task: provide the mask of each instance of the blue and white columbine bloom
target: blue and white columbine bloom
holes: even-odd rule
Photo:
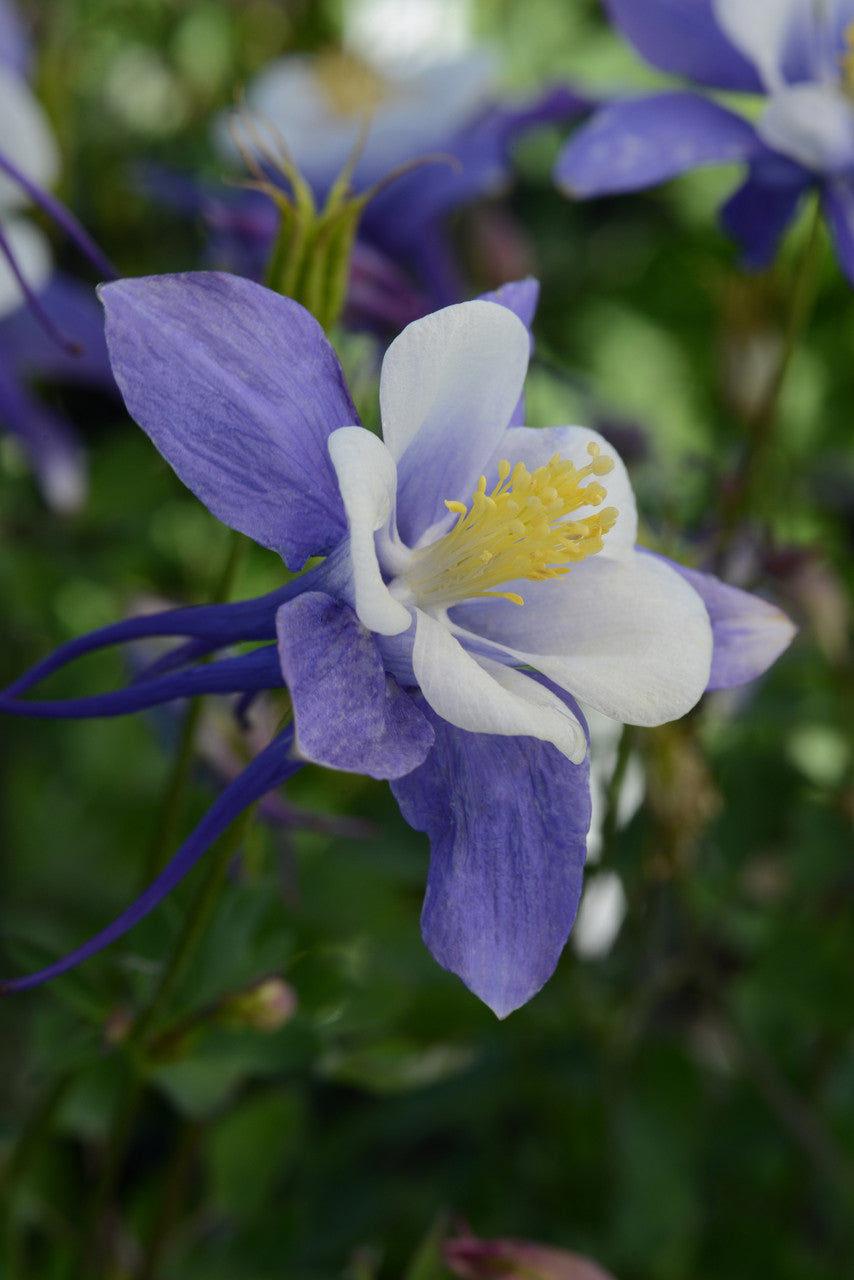
[[[645,188],[702,164],[744,161],[749,166],[747,179],[722,210],[723,227],[743,246],[746,265],[757,267],[768,264],[805,191],[818,189],[843,271],[854,283],[854,2],[850,0],[603,0],[612,22],[652,65],[712,88],[766,95],[767,101],[755,125],[710,99],[690,92],[670,92],[611,102],[578,131],[558,160],[556,174],[559,185],[576,196],[589,197]]]
[[[455,305],[409,325],[385,354],[380,387],[383,440],[361,427],[337,358],[317,322],[297,304],[237,276],[200,273],[121,281],[102,290],[112,364],[129,410],[183,480],[220,520],[277,552],[294,571],[315,555],[325,559],[292,582],[258,601],[178,610],[123,622],[64,646],[0,696],[0,707],[17,715],[116,715],[196,692],[242,692],[287,684],[295,718],[228,788],[148,892],[96,939],[43,972],[7,985],[7,990],[44,980],[119,936],[163,897],[237,813],[295,771],[303,760],[389,780],[407,822],[430,836],[431,861],[421,927],[428,948],[502,1017],[526,1001],[550,977],[573,922],[580,892],[590,806],[586,727],[577,699],[616,719],[650,726],[685,714],[707,687],[737,683],[763,671],[791,639],[792,627],[779,611],[747,594],[636,548],[636,505],[625,469],[601,436],[580,426],[533,430],[519,425],[530,338],[525,322],[537,298],[534,281],[508,286],[492,299]],[[68,702],[19,701],[20,695],[66,661],[109,643],[157,634],[187,638],[126,690]],[[250,653],[201,664],[200,658],[242,640],[265,641]]]

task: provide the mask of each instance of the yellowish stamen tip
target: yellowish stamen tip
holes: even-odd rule
[[[524,600],[516,593],[491,589],[519,578],[540,581],[568,574],[572,565],[601,550],[605,534],[613,527],[619,512],[610,506],[577,520],[568,518],[581,507],[600,507],[607,493],[596,477],[603,477],[613,469],[614,462],[592,441],[588,446],[589,463],[581,469],[557,455],[531,473],[522,462],[513,466],[505,459],[498,464],[498,483],[489,494],[485,475],[480,478],[469,507],[457,500],[445,501],[446,508],[459,517],[450,533],[418,554],[406,580],[420,603],[450,605],[471,598],[501,597],[521,606]]]
[[[352,51],[336,48],[328,48],[317,54],[313,63],[313,73],[332,109],[338,114],[344,116],[358,116],[373,111],[380,102],[388,96],[388,86],[385,80],[374,68]]]

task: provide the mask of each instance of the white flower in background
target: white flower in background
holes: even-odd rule
[[[56,179],[59,167],[58,150],[46,116],[27,83],[14,69],[0,61],[0,151],[6,160],[40,187],[49,187]],[[43,234],[21,215],[28,202],[27,193],[7,174],[0,172],[0,229],[21,272],[33,290],[38,291],[46,284],[52,269],[50,249]],[[0,318],[17,309],[23,302],[20,287],[4,254],[0,255]]]

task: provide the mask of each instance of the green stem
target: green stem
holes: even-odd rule
[[[50,1124],[61,1104],[75,1075],[74,1071],[67,1071],[55,1080],[39,1107],[35,1109],[12,1151],[3,1178],[4,1190],[0,1207],[0,1234],[4,1243],[4,1252],[6,1268],[3,1274],[8,1276],[8,1280],[19,1280],[25,1274],[19,1235],[16,1230],[14,1217],[15,1192],[19,1180],[30,1161],[32,1154],[49,1132]]]
[[[779,419],[779,402],[794,356],[805,330],[814,303],[821,244],[820,233],[821,213],[819,201],[815,198],[810,212],[807,231],[792,280],[786,314],[781,355],[764,397],[750,418],[751,435],[746,457],[725,516],[721,551],[725,551],[740,520],[753,509],[770,509],[773,486],[767,485],[767,469]]]
[[[168,962],[149,1002],[137,1017],[124,1043],[131,1051],[128,1060],[130,1075],[122,1101],[116,1113],[100,1178],[93,1194],[80,1239],[80,1244],[73,1258],[70,1274],[71,1280],[88,1280],[90,1263],[96,1251],[98,1229],[111,1198],[129,1146],[144,1095],[145,1042],[161,1011],[170,998],[210,920],[231,859],[254,813],[254,805],[242,814],[216,848],[201,886],[184,919],[183,925]]]

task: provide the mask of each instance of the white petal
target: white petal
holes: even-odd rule
[[[45,112],[33,95],[26,82],[9,69],[0,66],[0,120],[2,124],[2,145],[4,156],[34,182],[43,187],[50,186],[58,175],[59,162],[56,144]],[[20,207],[29,202],[29,197],[8,175],[0,173],[0,208]]]
[[[734,46],[754,64],[763,82],[770,91],[783,85],[782,62],[787,41],[796,22],[806,17],[812,0],[712,0],[712,7],[719,26]]]
[[[610,952],[625,918],[627,910],[627,898],[620,878],[615,872],[603,871],[586,880],[578,912],[571,936],[572,946],[582,960],[595,960],[603,958]]]
[[[3,222],[3,231],[17,265],[26,281],[35,292],[39,292],[46,285],[52,269],[52,260],[48,241],[39,229],[22,219],[11,219]],[[4,255],[0,255],[0,318],[15,311],[24,304],[24,298],[19,284]]]
[[[574,763],[580,763],[585,757],[587,746],[585,735],[577,719],[557,696],[535,680],[512,668],[482,657],[476,659],[462,648],[443,623],[419,610],[416,614],[416,631],[412,660],[415,677],[428,703],[438,715],[462,730],[508,736],[532,736],[551,743]]]
[[[523,387],[529,354],[529,334],[524,325],[507,307],[480,300],[451,306],[410,324],[389,347],[382,366],[380,396],[384,439],[399,466],[398,523],[403,540],[411,546],[424,531],[445,513],[444,500],[469,501],[478,480],[509,422]]]
[[[636,552],[618,561],[598,554],[573,567],[567,577],[539,583],[525,583],[521,607],[500,600],[475,602],[450,611],[455,624],[500,645],[519,662],[533,666],[581,701],[623,723],[657,725],[683,716],[698,700],[708,684],[712,651],[712,629],[703,600],[673,569],[653,557]]]
[[[757,126],[757,132],[768,145],[811,169],[821,172],[849,170],[854,164],[854,106],[848,97],[835,86],[804,83],[784,90],[774,95]]]
[[[500,441],[486,475],[489,482],[491,470],[497,472],[498,462],[505,458],[513,464],[522,460],[530,470],[545,464],[556,454],[571,461],[580,469],[589,463],[588,443],[598,444],[602,453],[613,460],[614,469],[599,481],[606,490],[606,496],[599,508],[614,506],[620,511],[617,521],[605,537],[602,555],[616,557],[633,550],[637,537],[637,514],[634,496],[626,468],[613,446],[597,432],[581,426],[565,426],[540,429],[520,427],[508,429]],[[573,519],[580,519],[595,513],[597,508],[586,506],[573,515]],[[522,583],[519,594],[526,594]]]
[[[394,517],[396,478],[395,462],[382,442],[364,427],[341,427],[329,436],[329,451],[337,476],[350,528],[350,552],[354,584],[356,613],[365,627],[382,635],[398,635],[411,625],[410,612],[391,595],[383,581],[378,561],[375,534],[382,532],[389,539]]]

